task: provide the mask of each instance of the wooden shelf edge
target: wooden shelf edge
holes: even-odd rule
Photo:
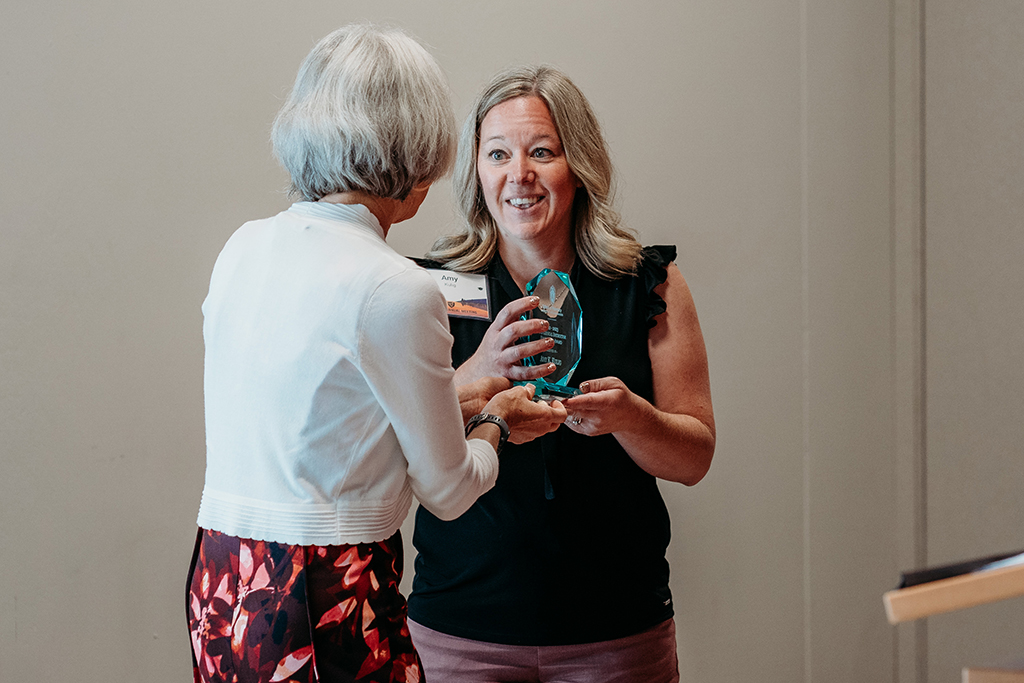
[[[888,620],[893,624],[992,602],[1024,594],[1024,565],[971,573],[907,588],[888,591],[883,597]]]
[[[1024,668],[984,667],[972,667],[963,668],[961,682],[964,683],[1024,683]]]

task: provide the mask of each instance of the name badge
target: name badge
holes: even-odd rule
[[[460,273],[442,269],[426,268],[425,270],[433,276],[446,300],[448,315],[454,317],[490,320],[490,314],[489,293],[486,275],[478,274]]]

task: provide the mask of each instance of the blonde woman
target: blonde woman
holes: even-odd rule
[[[548,323],[520,318],[538,303],[522,294],[526,283],[546,267],[569,273],[584,314],[582,356],[572,381],[583,393],[564,401],[568,419],[561,429],[522,446],[511,446],[496,485],[456,521],[446,521],[426,510],[418,511],[414,541],[418,550],[409,624],[431,681],[643,681],[653,683],[678,680],[668,562],[669,518],[656,479],[694,485],[708,472],[716,442],[705,348],[692,296],[674,260],[675,247],[642,247],[620,223],[611,201],[612,167],[596,117],[581,91],[557,69],[516,68],[498,75],[480,95],[462,131],[454,182],[466,228],[437,242],[429,258],[454,270],[487,273],[493,308],[501,309],[492,322],[452,319],[453,355],[458,383],[493,375],[525,381],[552,373],[554,365],[523,365],[523,358],[551,349],[553,341],[540,335]]]

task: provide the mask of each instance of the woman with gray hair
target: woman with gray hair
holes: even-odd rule
[[[302,63],[294,88],[273,125],[273,147],[302,200],[276,216],[244,224],[228,241],[214,266],[204,312],[207,471],[198,520],[199,530],[188,582],[187,608],[196,681],[419,681],[423,674],[406,625],[405,602],[398,590],[402,572],[401,526],[414,497],[441,519],[454,519],[495,483],[499,452],[507,438],[518,443],[555,429],[565,417],[564,407],[531,402],[532,392],[494,377],[455,389],[445,302],[432,277],[384,243],[391,227],[415,215],[431,183],[448,172],[454,144],[448,87],[438,65],[416,41],[399,31],[359,25],[341,28],[323,39]]]
[[[425,508],[417,512],[414,542],[418,551],[409,623],[429,679],[448,681],[668,682],[678,680],[668,562],[669,519],[656,479],[695,485],[709,469],[716,441],[705,348],[692,296],[674,260],[676,247],[643,247],[622,226],[612,203],[612,166],[598,122],[582,92],[559,70],[542,67],[513,69],[496,76],[480,96],[463,129],[455,171],[456,195],[466,224],[463,230],[436,243],[429,258],[451,269],[487,273],[493,308],[503,307],[492,322],[452,319],[457,383],[492,375],[529,383],[553,373],[557,365],[544,359],[560,337],[545,319],[529,317],[537,299],[522,296],[528,282],[547,268],[566,273],[582,309],[582,352],[570,384],[580,393],[563,401],[568,414],[564,427],[524,445],[511,446],[496,485],[456,521],[443,520]]]

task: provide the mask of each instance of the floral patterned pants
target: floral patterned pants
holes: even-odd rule
[[[200,528],[188,582],[186,610],[191,637],[195,683],[337,683],[355,681],[371,683],[418,683],[422,680],[420,659],[413,647],[406,619],[406,604],[398,589],[402,571],[402,542],[399,532],[383,542],[340,546],[298,546],[238,538]]]

